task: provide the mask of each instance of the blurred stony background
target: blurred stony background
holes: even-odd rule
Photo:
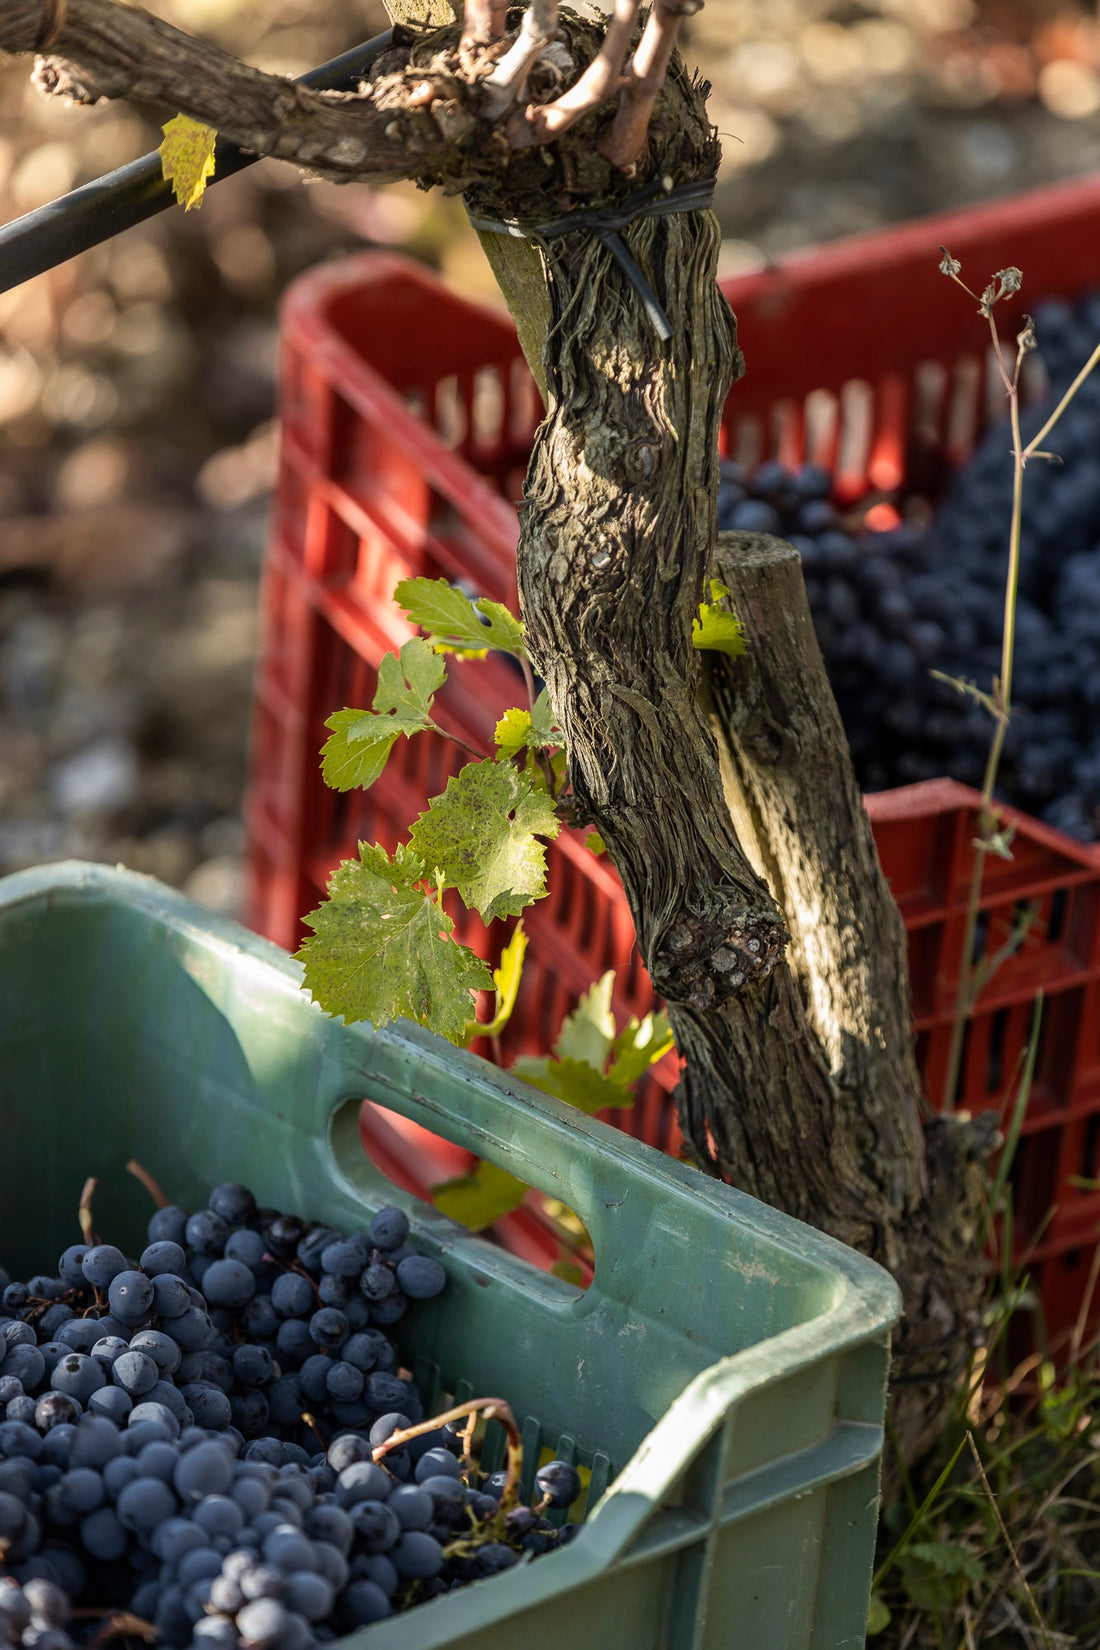
[[[240,804],[245,777],[257,591],[275,449],[276,304],[287,283],[308,266],[371,245],[399,246],[488,298],[493,283],[459,206],[400,187],[374,191],[303,183],[291,169],[264,162],[210,192],[200,212],[172,212],[0,297],[0,873],[72,854],[150,871],[221,911],[238,911],[242,879]],[[1100,28],[1094,8],[1067,0],[712,0],[690,24],[685,51],[714,84],[712,110],[726,147],[719,192],[726,274],[799,246],[1086,172],[1100,166]],[[0,219],[7,221],[156,146],[160,131],[129,109],[67,110],[36,95],[21,64],[0,65]],[[377,0],[163,0],[150,8],[271,70],[297,74],[387,26]]]

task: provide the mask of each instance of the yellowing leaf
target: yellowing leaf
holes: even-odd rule
[[[526,748],[531,755],[562,743],[562,733],[555,723],[548,693],[544,688],[537,696],[531,710],[509,709],[497,723],[494,734],[498,760],[514,757]],[[529,760],[528,769],[537,784],[541,783],[535,774],[542,774],[542,769]],[[545,788],[544,777],[539,788]]]
[[[510,940],[503,950],[499,967],[492,972],[496,996],[493,1020],[487,1023],[471,1022],[467,1028],[470,1038],[477,1035],[498,1036],[510,1019],[515,1007],[527,945],[527,936],[521,920],[517,924]]]
[[[745,653],[745,642],[741,624],[732,614],[717,605],[729,592],[728,587],[716,580],[709,581],[711,603],[701,602],[697,617],[692,620],[692,644],[696,649],[723,652],[734,658]]]
[[[635,1016],[618,1032],[611,1006],[615,972],[608,971],[584,993],[575,1011],[565,1019],[551,1056],[520,1056],[510,1069],[519,1077],[587,1113],[634,1104],[634,1084],[674,1045],[670,1027],[664,1012],[647,1015],[640,1023]]]
[[[532,719],[530,711],[514,708],[505,712],[503,717],[497,723],[494,734],[498,759],[502,760],[516,755],[531,743],[532,735]]]
[[[663,1010],[646,1015],[640,1023],[634,1016],[616,1037],[611,1052],[611,1064],[607,1074],[610,1081],[629,1087],[637,1082],[651,1066],[664,1056],[675,1045],[670,1024]]]
[[[178,115],[161,127],[165,136],[159,148],[164,179],[171,183],[177,201],[187,210],[200,206],[207,182],[215,173],[214,149],[217,137],[217,131],[184,115]]]

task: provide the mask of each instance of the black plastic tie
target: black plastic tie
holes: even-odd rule
[[[637,218],[710,208],[715,180],[707,179],[672,186],[663,178],[657,178],[643,188],[624,198],[613,206],[598,208],[581,208],[555,219],[535,224],[512,220],[487,219],[470,214],[470,221],[475,230],[504,234],[534,242],[550,241],[583,230],[594,233],[618,264],[638,296],[658,338],[664,342],[672,336],[672,327],[649,282],[619,233]]]

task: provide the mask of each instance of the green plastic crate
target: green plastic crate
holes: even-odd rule
[[[151,1206],[123,1164],[135,1156],[180,1204],[200,1207],[213,1183],[232,1178],[249,1183],[261,1201],[355,1230],[387,1201],[408,1206],[419,1246],[443,1259],[451,1286],[398,1325],[399,1344],[430,1399],[495,1394],[508,1398],[522,1427],[529,1464],[542,1446],[592,1467],[591,1511],[583,1532],[568,1548],[352,1636],[381,1650],[850,1650],[863,1645],[874,1536],[889,1334],[900,1300],[888,1274],[854,1252],[516,1081],[407,1022],[381,1033],[327,1019],[298,989],[299,967],[281,950],[143,876],[68,863],[23,872],[0,882],[0,1085],[3,1137],[0,1256],[20,1276],[39,1268],[79,1236],[76,1213],[84,1177],[97,1175],[95,1222],[102,1236],[137,1251]],[[595,1243],[596,1279],[586,1293],[533,1269],[389,1186],[361,1153],[356,1114],[363,1095],[418,1121],[565,1201],[583,1217]]]

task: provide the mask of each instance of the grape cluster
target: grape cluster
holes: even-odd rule
[[[777,533],[799,548],[813,621],[863,790],[872,791],[943,775],[980,786],[993,729],[988,711],[930,673],[974,682],[987,693],[1000,666],[1013,470],[1007,427],[1003,422],[990,428],[971,459],[953,478],[930,527],[902,524],[885,531],[869,531],[833,508],[829,473],[811,464],[794,473],[770,462],[748,475],[738,465],[724,462],[719,500],[719,528]],[[1046,443],[1061,461],[1032,458],[1025,471],[1013,710],[1001,765],[1000,796],[1086,842],[1100,836],[1100,379],[1094,373],[1081,387]],[[1076,306],[1050,302],[1036,310],[1036,331],[1049,389],[1021,418],[1024,443],[1037,434],[1100,338],[1100,293]]]
[[[387,1332],[416,1302],[437,1296],[447,1282],[443,1266],[413,1249],[404,1212],[387,1207],[357,1236],[258,1206],[245,1187],[216,1187],[205,1210],[158,1209],[149,1223],[149,1243],[136,1262],[108,1243],[74,1244],[61,1256],[56,1273],[13,1282],[0,1271],[0,1642],[35,1650],[76,1650],[112,1615],[125,1633],[125,1611],[153,1624],[158,1644],[182,1650],[303,1650],[568,1542],[578,1526],[555,1523],[547,1514],[570,1506],[582,1489],[575,1467],[554,1461],[537,1474],[538,1504],[521,1506],[504,1472],[485,1477],[465,1455],[462,1426],[424,1423],[424,1402]]]

